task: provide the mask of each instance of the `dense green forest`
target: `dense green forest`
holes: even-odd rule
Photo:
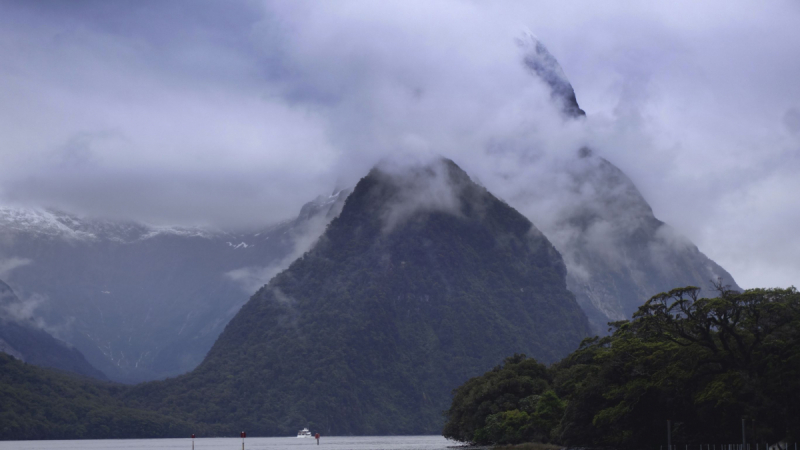
[[[439,434],[452,388],[496,365],[506,353],[523,352],[552,363],[570,353],[590,332],[588,321],[566,286],[564,265],[559,254],[529,220],[476,184],[451,161],[442,161],[397,178],[376,169],[360,181],[317,245],[253,296],[229,324],[198,369],[177,379],[137,386],[127,396],[132,405],[209,424],[219,424],[231,433],[243,427],[263,435],[288,435],[305,426],[327,435],[402,434]],[[453,187],[453,211],[410,206],[421,186],[445,181]]]
[[[655,448],[665,444],[667,419],[673,421],[672,443],[701,443],[742,442],[741,420],[746,419],[748,441],[761,443],[800,439],[800,296],[796,289],[756,289],[738,293],[719,287],[719,298],[698,298],[698,288],[688,287],[656,295],[638,309],[632,320],[612,323],[612,336],[586,339],[575,353],[547,369],[533,360],[517,354],[503,364],[455,389],[443,434],[456,440],[479,443],[553,442],[565,445],[622,448]]]
[[[0,439],[7,440],[36,439],[62,439],[160,437],[188,436],[195,429],[186,422],[152,412],[126,407],[120,395],[130,387],[38,367],[22,362],[0,352]]]

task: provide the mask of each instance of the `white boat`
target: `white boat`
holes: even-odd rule
[[[300,438],[313,437],[308,428],[301,429],[303,430],[298,431],[297,438]]]

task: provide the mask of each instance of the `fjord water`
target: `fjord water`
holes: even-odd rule
[[[282,438],[246,438],[245,443],[245,450],[267,449],[271,450],[288,449],[292,450],[311,449],[360,450],[442,450],[459,445],[440,436],[388,436],[342,437],[321,437],[319,447],[314,439],[290,437]],[[119,440],[65,440],[35,441],[10,441],[0,442],[0,450],[174,450],[192,450],[192,440],[187,438],[181,439],[141,439]],[[240,438],[197,438],[194,443],[195,450],[215,450],[220,449],[239,450],[242,443]]]

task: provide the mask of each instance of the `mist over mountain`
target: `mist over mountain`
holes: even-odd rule
[[[587,146],[576,148],[563,148],[558,162],[544,161],[540,163],[547,169],[533,173],[551,172],[547,176],[532,180],[525,186],[525,172],[518,173],[512,183],[518,186],[506,192],[511,203],[537,224],[562,254],[568,269],[568,286],[590,319],[596,333],[603,334],[607,332],[606,322],[626,319],[650,296],[681,286],[693,285],[703,289],[702,295],[712,296],[714,283],[720,282],[734,289],[740,289],[729,273],[707,257],[691,242],[654,216],[652,209],[629,177],[620,169]],[[517,41],[524,50],[523,60],[526,66],[549,87],[553,98],[561,106],[567,122],[584,120],[585,112],[579,107],[575,93],[558,62],[535,36],[529,34]]]
[[[256,293],[227,326],[202,364],[189,375],[136,387],[130,397],[139,405],[164,413],[183,414],[192,421],[272,435],[288,434],[305,424],[327,435],[439,433],[452,388],[497,364],[509,353],[525,353],[551,363],[569,353],[590,331],[588,321],[566,286],[566,269],[558,252],[530,221],[475,183],[452,161],[440,160],[410,167],[379,166],[361,180],[315,246]]]
[[[564,257],[569,270],[568,285],[589,317],[598,333],[604,334],[606,322],[626,319],[651,296],[678,286],[697,286],[703,289],[702,295],[712,297],[715,282],[720,282],[734,289],[740,289],[729,273],[702,253],[694,244],[654,216],[650,207],[627,176],[610,162],[585,150],[570,175],[575,192],[591,192],[583,197],[584,203],[575,204],[553,223],[547,233]]]
[[[290,51],[275,57],[276,68],[298,74],[267,95],[288,101],[274,112],[269,129],[281,129],[280,116],[294,116],[290,146],[261,148],[270,139],[251,139],[257,150],[235,162],[248,168],[256,155],[279,151],[294,170],[253,168],[254,178],[285,190],[290,177],[311,173],[352,185],[361,168],[389,154],[401,162],[383,161],[352,190],[338,191],[306,204],[294,220],[246,231],[182,226],[153,226],[134,221],[89,218],[57,210],[0,208],[0,274],[18,293],[10,310],[18,320],[3,326],[2,350],[31,362],[54,346],[80,354],[114,381],[129,382],[178,377],[109,391],[119,407],[150,410],[155,420],[176,419],[182,433],[190,422],[211,433],[252,432],[282,436],[306,425],[329,434],[438,433],[452,388],[518,352],[550,364],[571,352],[584,336],[606,333],[606,322],[628,318],[650,295],[691,284],[707,289],[716,281],[738,288],[731,275],[657,217],[633,181],[591,140],[594,136],[573,87],[557,60],[535,36],[528,34],[518,39],[518,73],[496,79],[468,64],[447,66],[437,57],[427,62],[442,74],[429,79],[412,64],[409,76],[398,76],[394,64],[381,65],[373,82],[353,83],[351,71],[361,73],[361,61],[308,41],[301,44],[309,61],[295,61]],[[31,178],[11,184],[20,199],[43,197],[85,170],[92,173],[96,147],[127,139],[103,133],[75,138],[58,152],[76,171]],[[47,386],[45,373],[5,358],[1,361],[14,384],[32,376]],[[474,178],[446,158],[425,165],[407,163],[434,153],[457,159]],[[326,63],[341,57],[347,61],[345,73],[320,69],[315,58]],[[322,163],[302,157],[317,146],[325,149]],[[458,77],[480,79],[481,88],[470,92]],[[379,62],[397,57],[404,72],[403,54],[380,51]],[[227,178],[231,172],[200,171],[191,176]],[[122,203],[110,194],[104,201],[119,213]],[[95,180],[75,190],[84,193],[96,189]],[[216,145],[204,159],[219,162]],[[240,113],[242,102],[232,101],[225,107]],[[187,157],[179,152],[174,157],[182,165]],[[163,183],[148,190],[161,195]],[[191,196],[204,204],[201,190]],[[200,131],[190,138],[205,141]],[[115,170],[128,170],[124,160]]]
[[[0,209],[0,259],[7,264],[6,280],[20,292],[29,314],[45,329],[79,349],[92,364],[116,381],[133,382],[162,378],[187,372],[199,363],[229,320],[252,293],[309,247],[322,232],[327,222],[337,214],[348,192],[339,191],[306,204],[296,219],[253,232],[234,232],[200,228],[172,227],[154,227],[132,222],[81,218],[62,212],[9,208]]]
[[[114,380],[129,382],[157,379],[187,372],[199,364],[226,324],[250,295],[309,248],[339,210],[350,191],[339,191],[306,204],[296,219],[278,225],[245,232],[196,227],[154,227],[131,221],[90,219],[51,210],[0,208],[0,273],[21,295],[34,315],[48,331],[79,349],[90,362]],[[605,333],[606,322],[626,318],[648,297],[676,286],[695,285],[707,289],[717,278],[736,289],[733,277],[657,218],[630,178],[589,146],[571,140],[544,150],[533,135],[531,141],[495,142],[492,155],[497,169],[482,169],[486,185],[537,225],[563,255],[568,271],[567,284],[590,319],[596,333]],[[523,67],[549,90],[549,97],[563,117],[550,125],[564,128],[566,134],[586,116],[560,64],[538,39],[528,33],[517,40]]]
[[[102,380],[106,379],[104,374],[90,365],[82,354],[76,349],[50,335],[36,324],[33,317],[27,316],[22,309],[22,303],[7,284],[0,279],[0,352],[8,354],[19,360],[35,365],[78,374]]]

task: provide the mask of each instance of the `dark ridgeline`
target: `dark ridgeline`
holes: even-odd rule
[[[0,279],[0,352],[5,353],[25,362],[36,365],[74,373],[102,380],[106,379],[104,374],[89,364],[79,351],[62,341],[55,338],[30,320],[13,317],[9,312],[21,303],[10,287]]]
[[[453,161],[445,160],[393,174],[377,169],[361,180],[315,247],[257,292],[228,325],[202,364],[192,373],[167,382],[141,385],[130,394],[143,406],[165,412],[176,410],[194,420],[232,430],[244,427],[260,434],[287,435],[305,423],[327,435],[368,434],[439,434],[452,388],[498,364],[508,353],[523,352],[550,363],[568,354],[590,331],[587,320],[565,285],[565,268],[559,254],[529,220],[476,184]],[[450,210],[425,202],[438,197]]]

